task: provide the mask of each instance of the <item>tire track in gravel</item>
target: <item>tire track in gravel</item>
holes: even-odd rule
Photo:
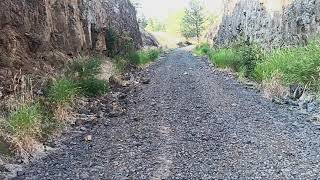
[[[320,170],[320,128],[312,124],[305,115],[290,111],[265,99],[256,90],[248,89],[226,73],[214,70],[205,61],[195,57],[183,49],[177,49],[162,60],[151,66],[145,72],[145,76],[151,79],[150,84],[139,86],[128,94],[128,112],[125,116],[109,119],[105,117],[104,122],[92,129],[93,139],[92,144],[84,143],[82,134],[64,142],[64,146],[58,151],[39,161],[32,164],[25,169],[25,174],[19,179],[318,179]]]

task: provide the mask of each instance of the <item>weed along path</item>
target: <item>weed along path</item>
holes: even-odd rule
[[[26,167],[17,179],[201,179],[305,179],[316,179],[320,177],[320,128],[311,123],[306,116],[290,111],[263,98],[261,94],[254,90],[247,88],[229,75],[213,69],[205,61],[195,57],[183,49],[179,49],[170,53],[163,59],[150,67],[142,74],[151,81],[134,87],[126,94],[127,114],[111,118],[105,116],[94,126],[81,134],[73,136],[63,142],[60,149]],[[85,133],[91,133],[92,141],[88,142],[84,141]]]

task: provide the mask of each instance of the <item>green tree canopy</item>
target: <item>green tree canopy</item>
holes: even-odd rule
[[[196,37],[199,43],[201,35],[201,34],[204,29],[205,16],[203,12],[203,8],[202,4],[200,0],[191,0],[189,4],[189,7],[185,10],[185,14],[182,20],[181,27],[181,32],[184,37],[188,39],[189,38],[191,38]]]
[[[151,32],[159,32],[166,31],[166,27],[164,23],[161,22],[157,19],[151,19],[153,18],[149,19],[147,23],[146,30],[150,31]]]

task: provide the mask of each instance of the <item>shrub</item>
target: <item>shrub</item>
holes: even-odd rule
[[[104,81],[100,80],[96,77],[101,73],[102,67],[102,61],[97,58],[93,58],[88,60],[82,59],[84,60],[78,60],[73,62],[70,67],[70,72],[72,80],[74,81],[77,88],[75,88],[81,90],[82,94],[89,97],[94,96],[102,95],[103,93],[107,92],[108,88],[108,84]],[[118,67],[121,68],[125,68],[123,67]]]
[[[140,58],[141,58],[139,53],[137,52],[132,52],[128,53],[127,57],[125,58],[129,60],[129,62],[135,65],[139,65],[140,63]]]
[[[160,54],[160,50],[156,49],[150,49],[148,52],[147,50],[148,58],[153,61],[154,60],[158,58]]]
[[[115,51],[116,45],[119,39],[118,35],[114,29],[112,28],[110,28],[106,31],[105,36],[105,40],[107,47],[107,55],[111,57],[113,57],[114,56],[116,52]]]
[[[71,103],[77,94],[78,89],[77,88],[76,84],[71,80],[65,77],[63,77],[53,82],[52,86],[49,87],[48,96],[49,100],[59,105],[62,105]]]
[[[106,81],[95,78],[88,78],[90,79],[85,79],[80,81],[79,84],[80,87],[82,92],[85,96],[92,97],[102,95],[109,91],[108,84]]]
[[[320,73],[320,46],[318,42],[314,41],[305,47],[301,46],[281,49],[276,50],[269,54],[266,60],[262,62],[258,63],[255,69],[255,78],[260,81],[267,80],[271,78],[273,74],[278,72],[283,75],[283,82],[285,85],[296,84],[307,85],[314,89],[317,89],[319,83]]]
[[[233,45],[233,47],[237,53],[238,63],[238,67],[234,70],[241,73],[246,77],[251,79],[254,75],[254,70],[258,62],[262,62],[265,56],[264,57],[264,52],[259,44],[251,42],[247,40],[240,40]]]
[[[207,54],[209,57],[213,62],[215,64],[219,67],[224,68],[230,68],[247,78],[252,78],[254,75],[254,71],[257,63],[263,61],[264,57],[264,53],[260,45],[246,41],[240,40],[228,48],[224,48],[218,49],[214,51],[210,50]]]

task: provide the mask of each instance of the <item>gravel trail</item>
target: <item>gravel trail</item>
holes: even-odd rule
[[[51,154],[41,160],[30,165],[18,179],[148,179],[313,179],[318,179],[320,171],[320,128],[311,123],[306,116],[290,111],[263,98],[261,94],[240,84],[233,78],[227,74],[213,69],[204,60],[194,57],[188,52],[182,49],[178,49],[169,54],[166,58],[153,65],[145,72],[147,77],[152,81],[148,84],[139,86],[136,91],[128,94],[128,114],[115,118],[105,118],[103,122],[91,129],[93,139],[91,143],[83,142],[83,135],[76,136],[64,142],[62,149]]]

